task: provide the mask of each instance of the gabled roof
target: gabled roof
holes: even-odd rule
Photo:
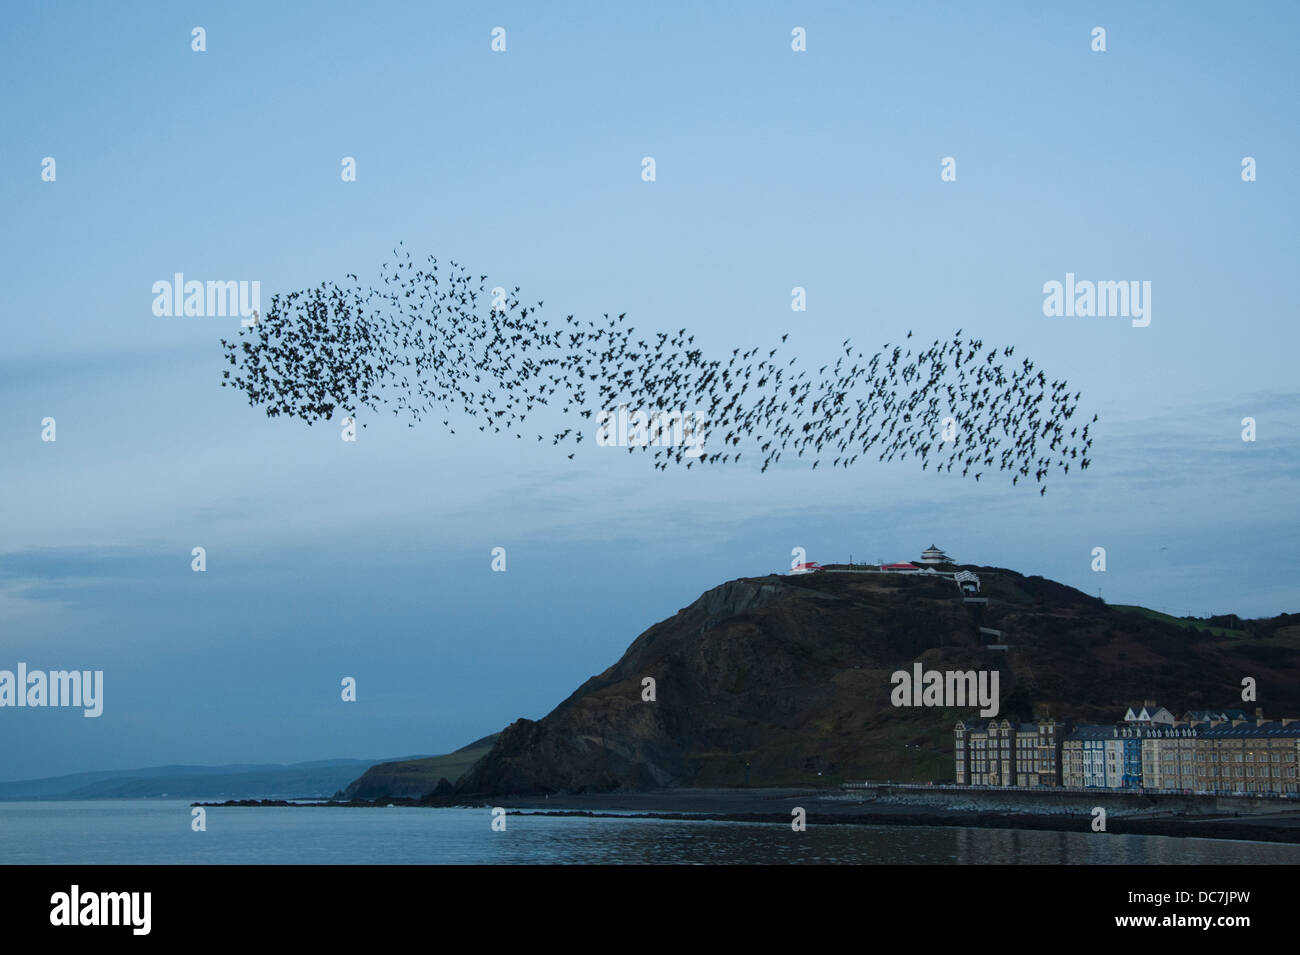
[[[1152,704],[1139,707],[1130,707],[1125,711],[1124,722],[1172,722],[1175,718],[1174,714],[1163,706]]]
[[[976,715],[964,718],[958,722],[962,727],[968,731],[986,731],[991,724],[996,724],[1000,727],[1006,720],[1000,717],[984,717]]]

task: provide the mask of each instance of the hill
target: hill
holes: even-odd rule
[[[1296,678],[1300,614],[1259,621],[1214,618],[1217,627],[1112,606],[1061,583],[1000,568],[972,566],[988,605],[966,603],[951,579],[935,576],[836,572],[740,579],[721,585],[640,635],[617,663],[590,679],[540,721],[521,719],[511,724],[456,786],[457,795],[633,790],[681,786],[783,786],[828,783],[844,778],[951,781],[953,723],[977,710],[892,706],[890,674],[921,662],[927,670],[998,670],[1002,715],[1026,719],[1037,713],[1086,721],[1115,722],[1131,704],[1154,699],[1176,712],[1213,707],[1241,707],[1241,679],[1253,676],[1270,716],[1300,715],[1300,682]],[[645,677],[655,679],[656,701],[641,699]],[[988,650],[987,641],[1009,645],[1007,650]],[[980,626],[1001,632],[1001,636],[981,635]]]
[[[408,797],[417,798],[433,791],[443,779],[453,784],[478,760],[488,753],[498,734],[492,734],[445,755],[408,760],[385,762],[371,767],[336,796],[343,799],[376,799],[396,797]]]
[[[54,799],[59,800],[92,799],[153,798],[164,796],[189,799],[327,797],[377,760],[336,759],[289,764],[239,764],[223,766],[199,766],[177,765],[85,773],[31,780],[0,782],[0,801]]]

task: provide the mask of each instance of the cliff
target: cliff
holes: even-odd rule
[[[417,798],[432,792],[443,779],[454,783],[479,759],[489,751],[498,734],[492,734],[446,755],[380,763],[372,766],[361,776],[352,781],[345,789],[335,794],[335,798],[347,800],[358,799],[380,799],[398,797]]]
[[[892,706],[890,674],[920,661],[927,669],[998,670],[1002,715],[1025,719],[1041,711],[1062,718],[1114,723],[1129,705],[1153,698],[1178,714],[1192,708],[1256,706],[1240,702],[1241,678],[1252,675],[1270,716],[1300,715],[1300,682],[1295,679],[1300,616],[1288,615],[1259,622],[1216,617],[1213,623],[1175,619],[1138,608],[1115,608],[1066,585],[1000,568],[968,567],[979,575],[987,605],[965,603],[952,580],[930,576],[823,572],[736,580],[719,586],[640,635],[617,663],[587,681],[543,719],[514,721],[456,785],[457,796],[626,790],[681,786],[804,785],[850,778],[951,780],[953,722],[977,710]],[[655,702],[642,700],[645,677],[655,679]],[[1001,638],[979,634],[980,626],[1003,632]],[[989,650],[984,643],[1007,643],[1008,650]]]

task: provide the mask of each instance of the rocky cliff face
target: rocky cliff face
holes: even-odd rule
[[[1271,716],[1300,715],[1294,651],[1300,648],[1300,618],[1277,618],[1272,625],[1222,636],[1110,607],[1070,587],[1006,570],[970,567],[979,574],[988,606],[966,604],[951,579],[825,572],[804,576],[743,579],[723,584],[639,636],[615,665],[589,680],[541,721],[516,720],[457,784],[458,795],[599,791],[691,785],[788,785],[847,778],[948,779],[952,774],[952,725],[958,717],[975,715],[976,709],[898,708],[891,705],[891,673],[919,661],[928,669],[999,670],[1002,715],[1025,718],[1046,707],[1054,716],[1112,722],[1132,703],[1154,698],[1177,712],[1209,706],[1239,706],[1241,676],[1256,676]],[[655,701],[643,701],[643,678],[655,680]],[[980,636],[979,626],[1003,631],[1003,637]],[[986,642],[1009,643],[1008,651],[988,651]]]

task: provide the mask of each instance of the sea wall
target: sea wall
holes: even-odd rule
[[[948,788],[937,790],[884,784],[844,790],[846,797],[858,799],[865,804],[895,805],[947,810],[995,812],[999,813],[1072,814],[1089,811],[1100,805],[1111,815],[1213,815],[1234,814],[1249,815],[1284,812],[1300,812],[1300,800],[1285,800],[1248,797],[1213,796],[1097,790],[1083,791],[1049,788],[1000,791],[995,790]]]

